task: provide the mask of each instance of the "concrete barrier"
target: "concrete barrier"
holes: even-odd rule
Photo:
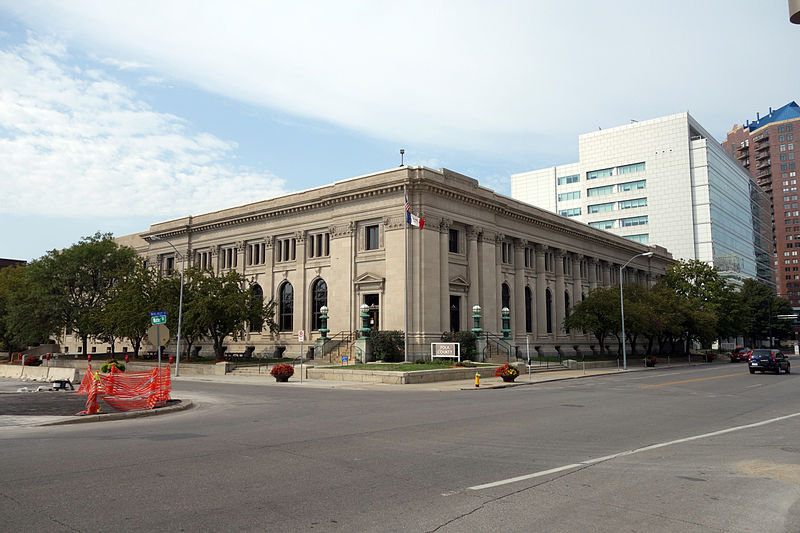
[[[71,368],[62,368],[38,366],[0,365],[0,377],[25,380],[26,381],[35,381],[46,382],[56,380],[68,380],[73,383],[78,383],[80,379],[80,373],[77,369]]]

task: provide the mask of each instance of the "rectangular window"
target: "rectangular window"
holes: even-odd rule
[[[645,165],[644,161],[639,163],[631,164],[618,167],[618,174],[625,174],[637,172],[641,172],[645,170]]]
[[[587,180],[599,178],[612,176],[613,168],[608,168],[606,169],[596,170],[587,172],[586,177]]]
[[[559,215],[563,216],[568,217],[578,216],[581,215],[581,209],[581,207],[574,208],[562,210],[559,211]]]
[[[597,187],[587,189],[587,197],[591,197],[604,195],[614,193],[614,185],[607,185],[609,186]]]
[[[615,220],[606,220],[604,221],[590,222],[589,225],[591,227],[605,230],[613,228],[615,225]]]
[[[295,260],[296,248],[296,239],[294,238],[276,239],[276,262],[283,262]]]
[[[615,202],[608,202],[610,203],[598,204],[590,205],[587,207],[588,213],[595,213],[606,212],[614,210]]]
[[[557,198],[559,202],[577,199],[580,199],[580,191],[572,191],[574,192],[562,193],[558,194]]]
[[[329,231],[323,233],[313,234],[309,235],[307,243],[308,253],[309,258],[329,257],[330,253],[329,249],[330,237]]]
[[[170,275],[173,273],[174,267],[174,261],[175,261],[174,257],[167,257],[165,263],[165,271],[166,275]]]
[[[565,177],[559,177],[557,181],[558,185],[562,185],[574,183],[579,182],[579,175],[575,174],[577,175],[563,176]]]
[[[511,244],[506,242],[501,242],[502,259],[502,263],[508,264],[512,264],[512,248]]]
[[[627,191],[645,189],[646,187],[646,180],[639,180],[637,181],[622,183],[618,185],[618,192],[623,192]]]
[[[524,266],[527,268],[533,268],[534,264],[534,250],[531,248],[525,248],[524,258],[525,262]]]
[[[624,238],[625,238],[632,241],[644,244],[648,244],[649,242],[649,234],[640,234],[636,235],[632,235],[624,236]]]
[[[450,253],[459,253],[459,231],[456,229],[449,229],[449,233],[448,246]]]
[[[637,199],[627,200],[619,202],[619,209],[626,209],[647,206],[647,198],[639,198]]]
[[[379,249],[379,225],[370,225],[365,228],[366,237],[365,244],[365,249],[370,250]]]
[[[228,247],[220,250],[220,256],[221,261],[220,268],[225,269],[232,269],[237,267],[237,257],[238,255],[236,247]]]
[[[646,214],[645,216],[633,217],[620,219],[620,227],[629,227],[643,225],[648,225],[648,217]]]

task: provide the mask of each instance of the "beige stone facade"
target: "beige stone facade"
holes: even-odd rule
[[[594,338],[574,331],[567,333],[560,326],[569,307],[595,287],[617,284],[619,266],[638,254],[653,250],[654,256],[634,259],[625,271],[626,279],[652,284],[672,261],[666,249],[638,244],[498,194],[479,185],[475,179],[447,170],[405,166],[230,209],[153,224],[148,231],[119,238],[163,270],[180,269],[180,259],[169,244],[153,236],[170,241],[187,259],[186,266],[198,264],[219,273],[234,268],[262,287],[265,299],[274,298],[279,304],[278,319],[284,330],[275,338],[267,332],[250,332],[244,339],[230,342],[230,351],[241,351],[246,344],[256,346],[256,353],[269,353],[274,345],[286,345],[289,354],[298,354],[297,330],[306,331],[306,347],[318,337],[316,314],[321,301],[329,306],[329,336],[360,328],[359,307],[366,302],[378,330],[405,330],[405,259],[408,267],[408,314],[411,360],[429,353],[429,343],[437,340],[443,331],[472,329],[472,307],[477,304],[482,308],[484,331],[499,334],[504,303],[510,309],[512,336],[523,347],[526,339],[550,353],[558,345],[590,345]],[[423,230],[405,225],[404,186],[413,213],[425,219]]]

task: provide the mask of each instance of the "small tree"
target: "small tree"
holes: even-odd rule
[[[130,272],[113,288],[111,297],[105,308],[102,321],[102,328],[103,332],[99,337],[110,340],[113,346],[113,338],[126,338],[131,341],[134,357],[138,356],[143,341],[151,327],[150,312],[157,310],[157,276],[154,269],[146,268],[142,260],[137,258]]]
[[[193,295],[191,316],[185,318],[193,323],[192,327],[212,340],[216,359],[220,360],[224,359],[224,342],[229,336],[236,340],[244,334],[246,321],[253,319],[252,292],[246,279],[234,270],[218,276],[209,271],[200,271],[192,286]]]
[[[600,345],[601,356],[605,354],[605,340],[610,335],[616,335],[620,330],[619,288],[611,287],[599,287],[589,292],[585,299],[580,302],[573,308],[572,312],[564,321],[564,328],[589,331],[596,337]]]

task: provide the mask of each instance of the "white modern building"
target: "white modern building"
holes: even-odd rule
[[[752,179],[688,112],[583,134],[579,138],[579,162],[511,175],[512,197],[643,244],[657,244],[670,250],[676,259],[696,259],[711,263],[732,280],[752,278],[774,285],[771,262],[771,219],[769,199]]]

